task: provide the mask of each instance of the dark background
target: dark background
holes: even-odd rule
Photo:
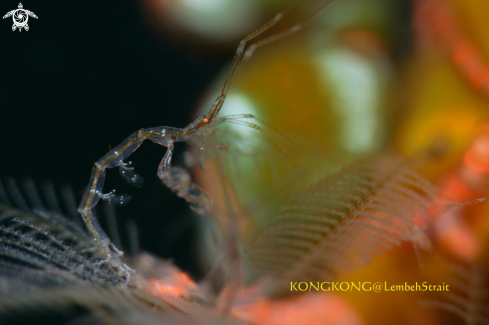
[[[30,176],[37,184],[49,178],[56,185],[71,184],[79,196],[88,183],[93,163],[108,151],[110,146],[115,146],[136,130],[146,127],[163,126],[183,127],[188,123],[201,95],[233,53],[233,49],[219,56],[176,46],[165,41],[148,27],[139,1],[29,1],[22,1],[24,8],[35,13],[40,19],[29,18],[29,31],[12,31],[12,17],[0,21],[0,176],[8,175],[18,180]],[[183,268],[190,268],[191,254],[189,246],[194,220],[184,202],[163,186],[156,175],[157,167],[166,149],[152,143],[145,143],[131,158],[137,170],[145,178],[145,186],[139,190],[123,182],[116,169],[109,171],[103,192],[115,189],[133,194],[133,200],[128,206],[117,208],[118,219],[122,234],[125,220],[132,217],[138,225],[142,248],[155,252],[166,257],[173,256]],[[0,16],[18,7],[19,0],[1,1]],[[177,145],[176,164],[185,145]]]

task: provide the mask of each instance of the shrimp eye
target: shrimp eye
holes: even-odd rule
[[[203,123],[207,124],[209,121],[209,119],[208,118],[204,118],[203,121]]]

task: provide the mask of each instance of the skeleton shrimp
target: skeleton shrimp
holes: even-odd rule
[[[217,117],[231,87],[242,69],[257,49],[293,34],[304,28],[313,18],[333,0],[327,0],[320,4],[313,14],[301,23],[297,23],[284,31],[272,35],[248,45],[248,43],[280,21],[282,17],[302,0],[296,0],[282,12],[276,14],[274,18],[242,40],[239,45],[228,72],[221,93],[211,107],[208,114],[197,117],[194,121],[183,128],[178,128],[165,126],[141,129],[132,134],[120,144],[114,147],[94,164],[90,180],[78,210],[99,249],[105,258],[101,263],[111,261],[111,265],[120,270],[129,272],[130,268],[121,262],[119,258],[124,254],[113,245],[95,217],[92,210],[101,199],[112,205],[123,205],[128,203],[131,198],[129,194],[116,194],[115,189],[108,193],[102,193],[106,169],[118,167],[121,175],[126,181],[138,188],[144,184],[141,176],[135,173],[131,163],[125,161],[146,139],[168,148],[157,170],[157,175],[163,183],[180,197],[185,199],[193,210],[200,214],[209,214],[212,208],[212,199],[203,188],[192,182],[189,172],[182,167],[171,167],[171,162],[175,143],[186,141],[194,137],[200,137],[200,147],[201,151],[218,150],[227,150],[229,144],[219,144],[205,148],[205,138],[218,132],[217,126],[223,123],[229,123],[252,128],[259,131],[267,141],[275,147],[290,162],[287,153],[268,137],[264,130],[253,122],[246,121],[252,119],[282,134],[279,130],[251,114],[240,114]]]

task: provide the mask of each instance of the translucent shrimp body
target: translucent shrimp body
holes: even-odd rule
[[[266,139],[287,157],[285,153],[273,142],[268,137],[260,127],[242,120],[252,118],[267,124],[250,114],[239,114],[218,118],[212,121],[207,116],[200,116],[183,129],[170,127],[158,127],[143,129],[133,133],[123,142],[111,150],[94,164],[90,181],[78,210],[97,244],[108,260],[111,256],[109,247],[110,240],[99,224],[92,211],[101,198],[112,205],[126,205],[132,197],[127,194],[116,194],[115,190],[108,193],[102,193],[106,169],[119,166],[121,176],[132,185],[139,187],[143,185],[142,177],[134,172],[130,162],[124,162],[146,139],[168,148],[158,167],[157,174],[163,183],[180,197],[185,199],[189,204],[192,210],[200,214],[209,214],[212,208],[212,200],[205,190],[196,184],[191,182],[191,176],[186,169],[179,167],[171,167],[171,161],[174,150],[174,143],[185,141],[192,137],[201,136],[201,150],[227,150],[228,144],[215,145],[204,149],[204,137],[214,135],[217,131],[216,126],[225,122],[247,126],[256,129],[261,132]],[[223,103],[224,96],[219,96],[214,107]],[[112,244],[112,250],[118,255],[122,255]]]
[[[240,42],[220,94],[215,101],[208,114],[197,117],[194,121],[182,129],[167,126],[142,129],[132,134],[123,142],[111,150],[94,164],[90,181],[78,210],[86,225],[107,261],[111,260],[113,266],[128,273],[129,268],[119,261],[119,256],[123,255],[111,242],[100,226],[92,211],[100,199],[104,200],[113,205],[123,205],[128,203],[131,198],[129,194],[115,194],[115,190],[108,193],[102,193],[105,176],[105,169],[119,166],[121,176],[131,184],[138,187],[143,185],[142,177],[133,172],[130,162],[124,162],[145,140],[149,140],[168,148],[158,168],[157,174],[163,183],[180,197],[184,198],[193,210],[200,214],[210,213],[212,206],[212,200],[205,190],[192,182],[188,171],[180,167],[170,167],[175,143],[186,141],[195,136],[201,136],[200,149],[205,152],[211,150],[227,150],[228,144],[218,144],[205,148],[204,138],[217,133],[219,124],[228,123],[247,127],[259,131],[267,141],[271,144],[290,162],[288,155],[275,143],[267,135],[262,128],[255,124],[244,120],[253,119],[280,133],[280,131],[251,114],[240,114],[217,117],[231,87],[242,69],[257,49],[286,37],[300,30],[322,9],[333,0],[323,0],[318,9],[306,20],[300,24],[296,24],[282,32],[272,35],[248,45],[247,43],[258,36],[281,20],[284,14],[301,1],[298,0],[267,23],[246,37]]]
[[[158,167],[157,175],[165,185],[174,191],[181,197],[188,201],[192,209],[201,214],[205,214],[211,211],[212,201],[204,190],[192,182],[189,174],[185,169],[176,167],[172,169],[170,166],[175,143],[185,141],[196,135],[204,136],[212,133],[208,125],[204,127],[204,117],[198,117],[194,122],[182,129],[170,127],[158,127],[143,129],[133,133],[123,142],[111,150],[94,164],[89,185],[84,195],[78,211],[83,217],[84,221],[98,245],[108,258],[110,241],[94,216],[92,210],[101,198],[113,205],[124,205],[132,198],[126,194],[115,194],[115,190],[106,194],[102,193],[106,169],[119,166],[121,174],[126,181],[136,186],[142,186],[143,182],[141,177],[133,172],[130,163],[123,162],[147,139],[168,148],[166,153]]]

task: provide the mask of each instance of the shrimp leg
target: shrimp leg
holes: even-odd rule
[[[191,209],[200,214],[208,214],[211,212],[212,204],[212,200],[209,194],[201,187],[191,181],[191,177],[188,171],[181,167],[170,167],[170,165],[174,147],[173,144],[168,146],[168,149],[159,166],[157,174],[164,184],[173,191],[176,192],[177,196],[184,198],[189,204]]]
[[[82,216],[87,227],[97,245],[102,251],[106,258],[110,258],[110,240],[103,230],[94,216],[92,210],[97,204],[100,198],[107,201],[111,204],[120,205],[126,204],[130,200],[130,196],[125,194],[121,195],[115,195],[115,191],[105,194],[102,193],[106,169],[121,166],[121,168],[127,168],[123,161],[127,158],[141,145],[144,140],[149,139],[154,142],[169,148],[164,158],[166,169],[170,165],[173,148],[173,142],[178,142],[186,140],[187,138],[182,129],[166,127],[158,127],[154,128],[142,129],[130,135],[127,139],[117,146],[112,149],[95,163],[92,172],[89,184],[79,207],[78,211]]]

